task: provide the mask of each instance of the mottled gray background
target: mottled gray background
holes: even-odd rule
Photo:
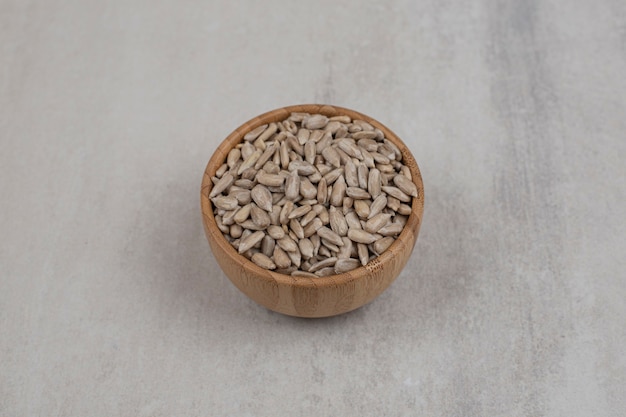
[[[626,409],[626,4],[623,0],[481,1],[245,1],[1,1],[0,15],[0,416],[171,416],[176,415],[255,416],[625,416]],[[293,319],[266,310],[240,294],[219,269],[202,232],[198,190],[205,164],[220,141],[243,121],[281,105],[321,102],[353,108],[383,121],[406,141],[421,166],[426,188],[426,209],[420,238],[407,268],[378,300],[350,314],[323,320]]]

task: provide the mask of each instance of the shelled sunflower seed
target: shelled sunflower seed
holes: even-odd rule
[[[320,114],[293,113],[285,120],[260,126],[244,135],[243,140],[232,149],[212,179],[214,184],[209,196],[213,204],[216,223],[229,243],[240,253],[262,268],[299,277],[319,277],[347,272],[371,261],[389,248],[403,230],[411,211],[411,203],[420,191],[413,182],[410,170],[402,162],[402,153],[394,143],[386,138],[383,132],[365,121],[343,116],[328,117]]]

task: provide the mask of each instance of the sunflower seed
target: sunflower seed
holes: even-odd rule
[[[388,147],[394,152],[396,161],[401,161],[402,159],[402,154],[399,148],[392,142],[388,139],[383,139],[384,144]]]
[[[391,161],[396,159],[396,155],[392,148],[386,144],[381,144],[383,145],[379,145],[378,150],[379,153]]]
[[[210,198],[214,197],[221,193],[229,187],[231,186],[234,181],[234,177],[229,173],[226,173],[215,185],[211,191],[209,195]]]
[[[401,201],[396,198],[391,196],[388,196],[387,199],[387,208],[388,206],[391,210],[396,211],[398,210],[401,203],[399,202]]]
[[[290,229],[292,230],[298,239],[304,239],[304,231],[301,225],[298,221],[297,219],[292,219],[289,224]]]
[[[234,180],[234,185],[235,185],[242,188],[248,190],[250,190],[256,185],[253,181],[245,179],[239,179],[235,181]]]
[[[269,257],[273,256],[273,252],[275,247],[275,240],[269,236],[267,235],[266,235],[261,242],[261,252],[265,255]]]
[[[343,244],[344,245],[339,248],[339,251],[336,257],[341,259],[350,258],[353,250],[353,242],[347,237],[342,237]]]
[[[357,215],[354,211],[353,211],[346,213],[344,217],[349,228],[360,229],[361,225]]]
[[[392,223],[390,224],[385,226],[379,229],[377,233],[381,234],[383,236],[395,236],[401,233],[403,229],[403,225],[399,223]]]
[[[270,224],[273,225],[278,225],[280,224],[279,220],[282,207],[276,204],[272,205],[272,210],[269,214],[270,220]]]
[[[341,123],[346,124],[351,123],[351,119],[349,116],[343,115],[337,115],[339,116],[334,116],[329,118],[330,121],[337,121]]]
[[[410,196],[417,197],[418,195],[418,191],[416,185],[409,179],[403,175],[396,175],[393,180],[394,183],[397,187],[399,189],[406,194]]]
[[[327,183],[325,178],[323,178],[318,182],[317,191],[317,201],[321,204],[326,204],[328,197],[327,187]]]
[[[280,246],[276,245],[274,249],[273,255],[272,257],[275,263],[278,268],[287,268],[291,265],[291,261],[287,254]]]
[[[347,258],[349,259],[338,259],[336,263],[335,264],[335,273],[339,274],[347,272],[356,268],[360,266],[360,264],[359,260],[351,258]]]
[[[377,135],[374,131],[362,131],[360,132],[356,132],[352,134],[352,138],[356,140],[363,139],[375,139]]]
[[[251,204],[247,204],[238,210],[236,214],[234,216],[234,221],[237,223],[241,223],[248,219],[249,214],[250,216],[251,208]]]
[[[308,178],[301,178],[300,183],[300,194],[306,199],[315,199],[317,196],[318,191],[316,187],[312,184]]]
[[[390,196],[391,196],[403,202],[409,202],[411,201],[411,197],[410,197],[398,188],[390,186],[383,186],[382,189],[385,192]]]
[[[267,228],[267,232],[269,236],[275,240],[282,239],[285,235],[285,233],[283,229],[279,226],[275,225],[272,225]]]
[[[336,150],[340,158],[340,163],[345,166],[346,163],[351,160],[351,156],[350,156],[345,152],[338,147],[337,146]]]
[[[294,208],[288,216],[289,219],[296,219],[306,214],[310,211],[311,211],[311,206],[309,205],[302,205],[304,206],[299,206],[296,208]]]
[[[317,184],[322,179],[322,175],[318,172],[320,171],[316,171],[315,173],[309,176],[308,177],[308,178],[311,183]]]
[[[241,177],[241,178],[245,179],[252,180],[255,178],[257,171],[252,167],[250,167],[242,172]]]
[[[238,202],[236,198],[228,196],[220,196],[213,198],[212,201],[215,206],[220,209],[227,210],[233,210],[237,208],[238,208]]]
[[[346,194],[350,197],[354,199],[369,199],[371,198],[370,194],[366,191],[358,187],[347,187],[346,192]]]
[[[391,214],[379,213],[368,220],[364,226],[364,230],[370,233],[377,233],[382,227],[386,225],[391,217]]]
[[[340,139],[337,143],[338,148],[344,152],[349,156],[362,160],[363,156],[359,148],[355,144],[354,140],[348,139]]]
[[[257,171],[256,179],[258,183],[266,186],[276,187],[280,187],[284,183],[285,179],[283,176],[275,174],[270,174],[263,170]]]
[[[238,252],[242,253],[248,250],[261,241],[266,234],[261,231],[256,231],[244,239],[241,240],[239,245]]]
[[[343,242],[340,236],[334,232],[330,229],[324,226],[322,226],[317,230],[317,234],[323,239],[325,239],[331,243],[337,246],[343,246]]]
[[[289,156],[289,148],[286,141],[283,141],[279,149],[280,162],[282,169],[286,169],[287,168],[290,161]]]
[[[228,169],[227,163],[220,166],[220,168],[216,171],[215,176],[215,178],[220,178],[225,174]]]
[[[367,183],[367,189],[372,198],[377,198],[381,193],[381,174],[378,169],[374,168],[369,171]]]
[[[291,201],[287,201],[283,206],[282,208],[279,216],[279,220],[280,224],[287,224],[289,221],[289,216],[292,211],[293,211],[294,207],[294,203]]]
[[[287,178],[285,184],[285,197],[290,200],[294,200],[298,197],[299,193],[300,185],[300,178],[297,171],[293,170]]]
[[[270,225],[271,221],[270,217],[266,211],[260,208],[256,205],[252,205],[251,209],[251,213],[250,213],[252,221],[258,226],[262,228],[265,228]]]
[[[334,206],[342,206],[343,197],[345,196],[346,188],[346,184],[343,175],[340,175],[337,179],[333,185],[332,192],[330,198],[330,204]]]
[[[364,218],[365,219],[368,217],[370,212],[370,208],[365,201],[366,200],[355,200],[354,203],[354,208],[356,213],[360,218]]]
[[[304,237],[310,237],[316,233],[319,228],[323,226],[323,224],[321,220],[317,217],[315,217],[312,221],[305,226],[303,228],[304,233]]]
[[[340,156],[335,148],[330,146],[326,146],[322,151],[322,156],[325,158],[326,162],[337,168],[339,168],[341,164]]]
[[[317,213],[316,213],[312,210],[311,210],[303,216],[300,220],[300,224],[304,227],[310,223],[313,219],[317,217]]]
[[[345,168],[345,177],[348,187],[358,187],[359,185],[357,173],[357,166],[351,161],[353,160],[350,160],[346,163]]]
[[[327,182],[327,186],[332,184],[344,173],[344,169],[342,168],[338,168],[330,171],[323,176],[323,178]]]
[[[316,152],[316,146],[315,142],[311,141],[309,141],[305,143],[304,148],[305,159],[308,163],[312,164],[315,162]]]
[[[351,137],[351,133],[349,131],[349,126],[345,124],[341,124],[343,125],[334,133],[334,138],[336,139],[349,138]]]
[[[371,139],[361,139],[357,141],[358,146],[361,148],[361,153],[364,150],[368,151],[368,154],[373,151],[377,151],[378,147],[378,143],[375,140]]]
[[[349,229],[348,236],[353,242],[360,243],[368,244],[372,243],[377,240],[376,236],[363,230],[359,229]]]
[[[321,238],[316,234],[312,234],[309,238],[313,244],[314,246],[314,256],[318,257],[318,253],[321,245]]]
[[[403,175],[410,180],[412,180],[412,175],[410,170],[407,166],[403,165],[402,165],[400,169],[401,174]]]
[[[301,261],[302,259],[301,254],[297,249],[293,251],[288,251],[287,254],[291,261],[294,266],[299,267],[301,266]]]
[[[332,256],[330,251],[327,247],[320,244],[320,246],[318,252],[319,255],[325,257],[330,257]],[[320,241],[321,243],[321,238]]]
[[[331,229],[333,231],[340,236],[347,236],[348,226],[346,220],[342,212],[333,206],[331,206],[329,210],[329,217]]]
[[[236,209],[234,210],[226,211],[223,216],[222,219],[223,224],[226,225],[230,226],[234,224],[235,224],[234,217],[235,213],[236,215],[237,210]]]
[[[306,259],[310,259],[313,255],[314,251],[314,246],[310,239],[304,238],[303,238],[299,240],[298,244],[302,257]]]
[[[268,126],[267,123],[256,128],[244,135],[243,139],[245,140],[243,141],[252,141],[256,139],[259,135],[265,131]]]
[[[380,170],[382,175],[387,175],[391,177],[390,179],[392,180],[394,176],[398,175],[395,171],[395,170],[391,164],[376,164],[376,167]]]
[[[328,122],[328,117],[318,114],[305,118],[302,122],[303,126],[307,129],[313,130],[318,129],[325,127]]]
[[[299,144],[297,138],[292,135],[288,135],[285,141],[287,144],[289,149],[291,149],[290,154],[290,160],[300,160],[300,158],[304,156],[304,150],[303,146]],[[293,151],[293,156],[292,154]]]
[[[328,276],[336,274],[335,273],[334,267],[325,267],[327,268],[323,268],[315,272],[315,275],[319,277],[324,277]]]
[[[288,132],[295,135],[297,133],[298,129],[297,125],[292,121],[291,120],[287,120],[283,122],[283,125],[287,131]]]
[[[325,239],[321,238],[321,243],[324,247],[328,248],[330,252],[336,255],[337,254],[339,250],[339,246],[336,245],[332,243]]]
[[[410,215],[412,210],[410,206],[406,204],[400,204],[399,208],[398,208],[397,212],[402,215]]]
[[[230,226],[229,231],[230,236],[234,238],[238,238],[241,237],[243,230],[243,228],[238,224],[234,224]]]
[[[289,163],[288,168],[289,171],[296,171],[298,175],[305,176],[311,175],[317,172],[315,166],[306,161],[298,160],[294,160]]]
[[[370,168],[374,168],[375,166],[375,162],[373,157],[369,151],[363,148],[361,148],[361,152],[363,156],[363,163],[366,167]]]
[[[238,148],[234,148],[229,151],[227,158],[227,164],[229,168],[232,168],[235,164],[236,162],[240,160],[241,156],[241,152]]]
[[[245,158],[243,162],[239,167],[239,168],[237,172],[238,175],[242,175],[242,173],[250,168],[253,168],[258,160],[262,154],[262,152],[260,149],[256,149],[252,155],[250,155],[246,160]]]
[[[362,243],[358,243],[357,245],[357,249],[358,257],[361,263],[361,265],[365,266],[369,261],[369,251],[367,245],[366,245]]]
[[[359,119],[355,119],[354,121],[353,119],[353,123],[361,128],[361,130],[366,131],[373,131],[374,129],[374,127],[372,125],[365,121]]]
[[[276,242],[281,248],[287,252],[290,252],[297,251],[297,246],[294,240],[292,239],[288,236],[284,236],[283,238],[276,240]]]
[[[390,163],[390,159],[376,151],[375,152],[371,152],[371,154],[376,164],[388,164]]]
[[[365,190],[368,188],[368,182],[369,172],[368,168],[364,164],[360,164],[357,168],[357,171],[359,187]]]
[[[310,114],[309,113],[301,112],[292,112],[288,118],[288,120],[290,120],[297,123],[302,121],[305,118],[310,116]]]
[[[353,206],[354,200],[354,199],[350,197],[344,197],[342,204],[342,211],[344,214],[350,212]]]
[[[270,123],[266,130],[265,130],[260,134],[255,142],[255,143],[259,142],[263,142],[271,137],[277,130],[277,124],[275,123]]]
[[[387,205],[387,197],[383,194],[381,194],[373,201],[369,208],[370,212],[367,217],[369,219],[382,212],[382,211]]]
[[[300,270],[307,272],[308,272],[309,269],[311,265],[312,264],[308,261],[310,260],[304,260],[301,265],[300,266]],[[304,257],[302,258],[304,259]]]
[[[215,219],[218,229],[224,233],[228,233],[229,231],[229,226],[223,224],[220,216],[216,216]]]
[[[256,231],[260,231],[264,230],[264,226],[260,226],[255,223],[250,219],[249,219],[242,222],[238,224],[245,229]]]
[[[319,213],[318,212],[318,217],[321,221],[323,225],[325,225],[329,224],[329,211],[325,208],[327,207],[322,206],[322,207]]]
[[[266,164],[273,155],[277,149],[277,145],[273,144],[268,145],[261,155],[257,160],[254,165],[254,169],[258,170]]]
[[[395,240],[393,237],[384,237],[380,239],[372,244],[372,248],[375,253],[379,255],[381,254],[388,249]]]
[[[298,130],[297,134],[297,138],[300,145],[305,145],[309,139],[311,134],[310,130],[302,128]]]
[[[242,206],[250,203],[251,201],[251,195],[250,190],[240,189],[242,190],[234,190],[233,192],[231,187],[231,193],[230,191],[229,196],[233,197],[237,200],[238,204]]]
[[[268,212],[272,210],[272,196],[269,190],[265,186],[258,184],[251,191],[251,196],[254,201],[259,207]]]

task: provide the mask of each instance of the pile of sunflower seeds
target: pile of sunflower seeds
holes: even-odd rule
[[[411,210],[412,197],[418,197],[418,189],[412,181],[411,171],[403,163],[399,148],[386,138],[381,130],[362,120],[353,120],[347,116],[326,117],[320,114],[292,113],[285,121],[260,126],[245,134],[242,142],[232,149],[212,179],[213,187],[209,196],[213,204],[217,226],[235,249],[260,267],[280,273],[296,276],[317,277],[343,273],[366,264],[389,248],[403,229]]]

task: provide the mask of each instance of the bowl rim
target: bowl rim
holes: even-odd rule
[[[302,287],[335,287],[367,277],[375,269],[379,269],[393,257],[400,245],[414,245],[421,225],[424,208],[424,190],[422,176],[418,165],[406,144],[390,129],[375,119],[359,112],[339,106],[322,104],[302,104],[283,107],[263,113],[245,122],[225,138],[218,146],[211,156],[205,168],[201,186],[201,206],[205,230],[214,237],[213,241],[226,253],[240,264],[243,269],[251,276],[283,285]],[[329,116],[346,115],[354,119],[364,120],[385,133],[385,137],[397,146],[403,154],[403,163],[410,168],[413,181],[418,189],[418,197],[413,197],[411,203],[411,212],[403,229],[392,245],[374,260],[367,264],[341,274],[313,278],[287,275],[262,268],[238,252],[226,239],[217,226],[213,212],[213,206],[208,196],[213,186],[211,179],[219,167],[223,164],[230,149],[242,140],[246,133],[261,125],[286,119],[293,112],[317,113]]]

